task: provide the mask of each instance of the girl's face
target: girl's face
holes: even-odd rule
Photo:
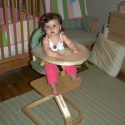
[[[46,33],[47,36],[48,34],[48,37],[54,37],[58,35],[59,35],[61,29],[61,25],[59,24],[58,20],[54,19],[52,20],[51,20],[47,23],[45,23],[44,28],[44,29]]]

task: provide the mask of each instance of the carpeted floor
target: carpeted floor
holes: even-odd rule
[[[73,90],[65,94],[83,110],[83,119],[80,125],[125,125],[125,83],[116,78],[111,77],[99,69],[97,68],[92,68],[78,74],[82,76],[82,85],[76,89]],[[40,95],[34,91],[32,91],[27,93],[8,100],[1,103],[0,104],[0,125],[34,125],[34,123],[21,111],[21,107],[25,106],[30,103],[41,98],[41,95]],[[62,116],[55,102],[56,101],[52,99],[42,104],[31,109],[30,108],[30,112],[35,115],[38,120],[44,125],[63,125],[64,123]],[[74,120],[76,118],[78,114],[68,105]]]

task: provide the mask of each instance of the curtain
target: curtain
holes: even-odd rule
[[[44,0],[45,8],[45,12],[47,13],[51,12],[58,13],[62,16],[62,19],[68,19],[81,18],[87,15],[88,15],[86,4],[86,0]]]

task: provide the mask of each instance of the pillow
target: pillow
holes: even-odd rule
[[[115,42],[105,38],[101,33],[100,33],[97,38],[96,42],[93,48],[90,53],[89,58],[88,60],[95,64],[98,67],[103,70],[111,76],[116,77],[120,70],[124,59],[125,53],[125,46],[123,46]]]

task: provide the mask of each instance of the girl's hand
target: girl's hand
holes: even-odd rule
[[[59,53],[58,52],[55,56],[56,59],[59,60],[63,60],[64,59],[64,55],[63,55]]]
[[[80,55],[84,54],[83,53],[77,49],[76,48],[73,52],[73,54]]]

